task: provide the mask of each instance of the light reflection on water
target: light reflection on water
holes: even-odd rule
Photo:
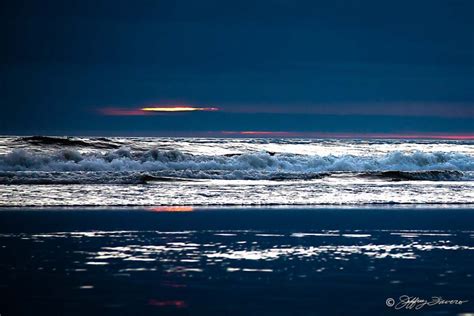
[[[259,231],[253,230],[153,231],[85,231],[32,234],[21,233],[0,235],[0,255],[5,259],[0,266],[0,275],[8,275],[34,271],[38,280],[61,280],[56,286],[68,290],[82,291],[92,299],[99,301],[111,300],[112,306],[123,306],[123,301],[111,299],[114,294],[125,293],[141,304],[155,308],[192,309],[201,306],[204,316],[208,303],[200,301],[200,292],[225,299],[234,295],[246,296],[249,288],[263,289],[259,295],[264,299],[273,299],[273,290],[281,285],[286,286],[285,295],[290,298],[300,300],[303,292],[317,300],[317,293],[328,290],[354,295],[352,288],[366,287],[365,291],[374,295],[384,288],[393,289],[398,293],[405,293],[406,288],[430,289],[429,295],[442,294],[448,289],[461,286],[466,290],[472,289],[474,256],[474,231],[404,230],[375,230]],[[226,292],[226,286],[237,282],[241,287],[232,292]],[[20,261],[12,255],[19,253],[26,256]],[[293,295],[290,289],[299,289],[303,291]],[[384,302],[386,295],[373,303]]]
[[[18,234],[14,235],[2,234],[1,239],[18,238],[25,241],[53,243],[55,239],[77,240],[82,249],[74,252],[77,265],[118,265],[122,262],[128,264],[127,268],[119,271],[155,271],[163,267],[167,273],[199,272],[205,271],[209,265],[217,265],[229,272],[241,271],[246,272],[272,272],[288,268],[279,265],[279,261],[313,261],[326,266],[329,262],[349,260],[355,257],[366,257],[372,261],[386,258],[403,260],[423,258],[429,252],[474,251],[472,232],[406,231],[391,231],[349,232],[331,230],[327,231],[277,233],[256,231],[183,231],[171,232],[149,231],[108,231],[62,232],[43,234]],[[253,268],[234,266],[240,264],[244,265],[249,261],[255,262]],[[98,238],[104,241],[90,242]],[[456,240],[463,240],[463,244],[457,243]]]

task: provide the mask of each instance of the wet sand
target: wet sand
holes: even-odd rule
[[[183,207],[157,207],[148,209],[0,209],[0,314],[5,315],[85,315],[353,315],[388,314],[453,315],[474,312],[474,208],[405,208],[401,207],[309,209],[300,208],[214,209]],[[387,307],[387,299],[392,298],[397,302],[402,295],[427,299],[437,295],[446,300],[468,300],[461,304],[445,303],[422,307],[415,312],[415,306]]]

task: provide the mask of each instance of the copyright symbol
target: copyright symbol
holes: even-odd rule
[[[387,306],[389,307],[393,307],[395,304],[395,300],[392,298],[387,298],[386,303]]]

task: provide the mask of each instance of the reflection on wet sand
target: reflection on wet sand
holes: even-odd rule
[[[149,208],[149,210],[156,212],[191,212],[195,209],[191,206],[157,206],[155,207]]]
[[[287,300],[304,301],[300,296],[307,296],[309,306],[317,307],[322,292],[343,293],[364,286],[367,295],[387,295],[380,289],[388,289],[404,295],[405,287],[423,292],[427,289],[434,289],[429,295],[451,293],[460,286],[467,295],[473,284],[474,248],[474,231],[384,230],[331,230],[297,231],[222,230],[180,231],[85,231],[32,234],[21,233],[0,235],[0,251],[6,260],[0,267],[1,275],[13,274],[20,275],[25,271],[36,271],[37,279],[54,283],[58,276],[65,278],[59,286],[66,292],[80,290],[83,296],[105,306],[124,306],[112,297],[114,293],[127,293],[127,300],[146,308],[158,309],[165,314],[180,310],[206,314],[210,303],[203,295],[226,301],[236,295],[249,300],[252,294],[261,300],[252,304],[267,304],[276,295],[274,290],[282,287]],[[21,260],[7,254],[15,253],[18,248],[28,257]],[[235,289],[227,288],[224,284],[241,284]],[[418,268],[425,268],[423,276],[416,274]],[[245,307],[234,307],[238,311],[244,311]],[[470,299],[467,297],[455,297],[459,299]]]
[[[378,231],[374,233],[345,233],[337,231],[305,232],[297,232],[285,234],[271,234],[251,231],[203,232],[190,231],[172,232],[148,231],[94,231],[90,232],[63,232],[44,234],[4,234],[0,236],[4,238],[19,238],[36,242],[44,242],[50,239],[64,238],[75,239],[103,238],[112,243],[119,242],[121,246],[105,246],[94,252],[80,252],[88,255],[87,260],[96,260],[95,264],[104,263],[108,260],[119,259],[130,261],[155,261],[165,260],[169,263],[173,256],[179,256],[179,262],[195,263],[201,260],[211,260],[215,258],[236,260],[261,260],[268,261],[286,257],[301,258],[320,257],[324,254],[334,259],[355,255],[362,255],[377,259],[387,258],[414,259],[421,256],[423,251],[444,250],[458,250],[473,251],[474,247],[470,245],[455,244],[448,237],[467,237],[472,239],[472,234],[465,232],[455,234],[423,231]],[[213,242],[197,243],[195,241],[204,238],[214,238]],[[128,240],[139,241],[141,244],[123,244]],[[388,240],[392,243],[380,243]],[[269,240],[264,237],[274,237]],[[308,239],[303,243],[302,238]]]
[[[149,305],[160,307],[169,307],[167,306],[178,308],[184,308],[187,306],[186,302],[185,302],[181,300],[163,301],[163,300],[150,299],[148,302]]]

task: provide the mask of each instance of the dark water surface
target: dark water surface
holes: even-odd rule
[[[474,208],[401,208],[305,209],[301,208],[233,209],[194,209],[190,207],[159,207],[150,209],[0,209],[0,315],[284,315],[380,315],[384,314],[451,315],[468,315],[474,311]],[[403,306],[398,310],[385,304],[392,297],[397,303],[402,295],[430,300],[434,296],[447,300],[469,301],[458,304],[451,302],[420,307]]]

